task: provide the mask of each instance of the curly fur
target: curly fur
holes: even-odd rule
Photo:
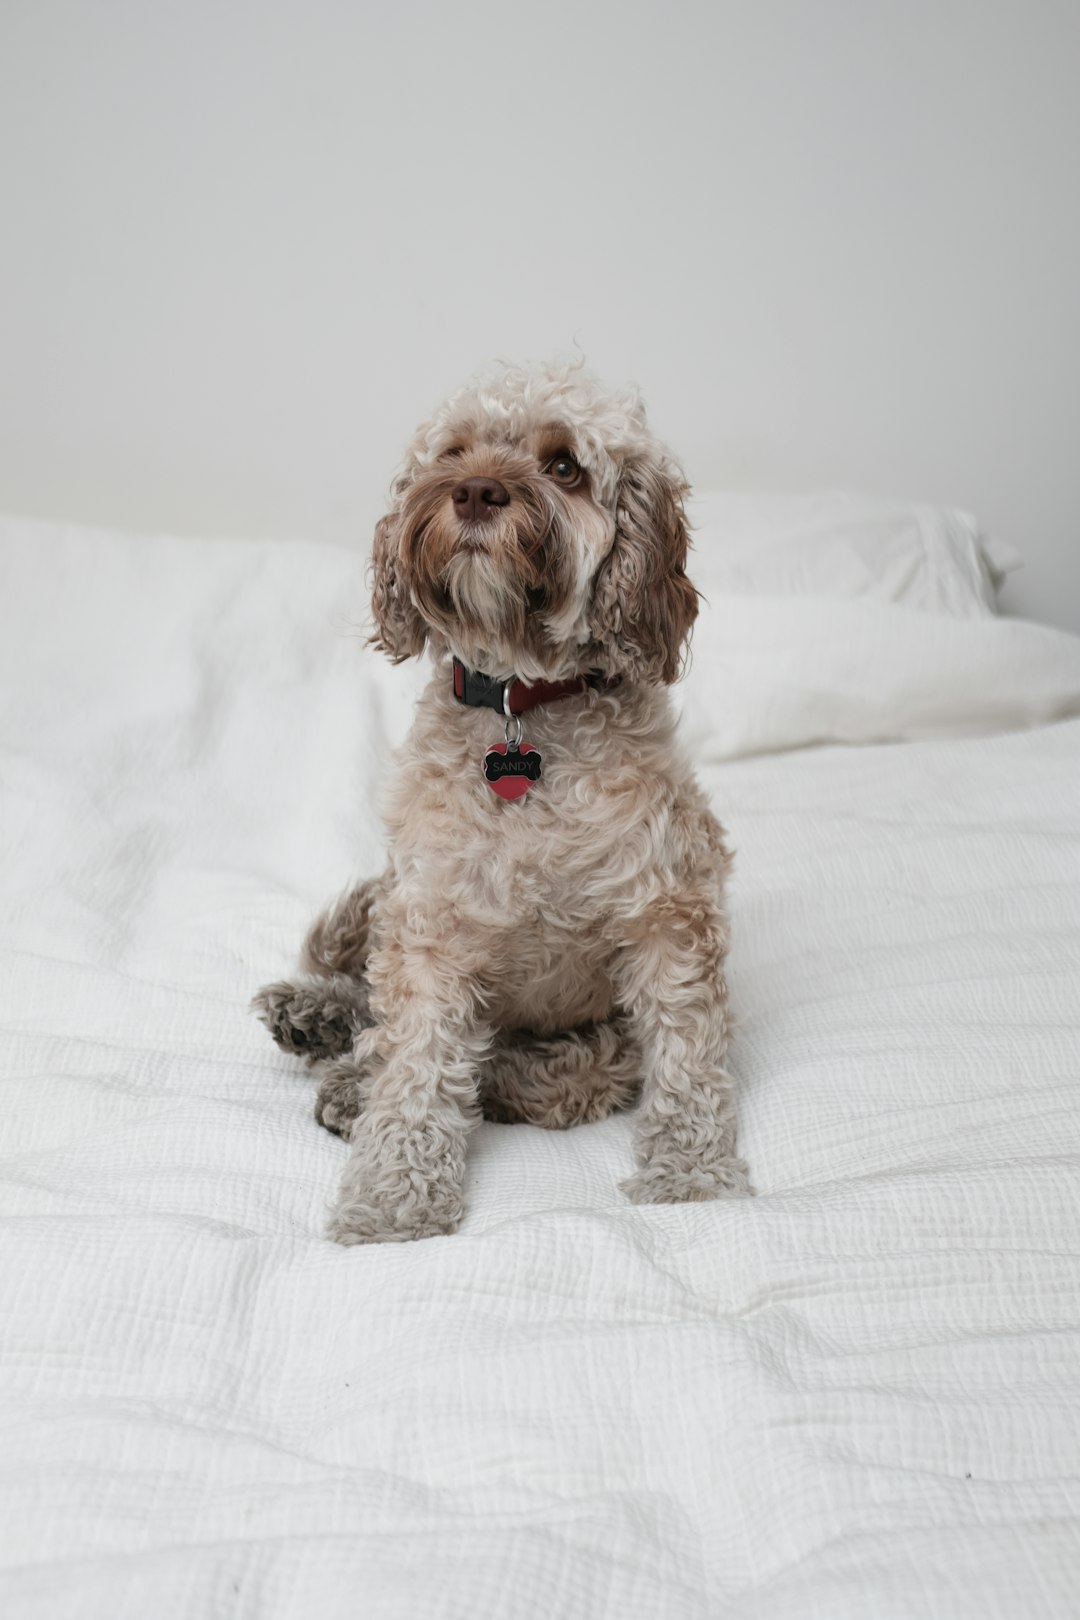
[[[636,1132],[637,1169],[623,1188],[637,1202],[683,1201],[745,1194],[750,1188],[736,1152],[724,966],[729,939],[721,891],[730,860],[722,833],[677,745],[667,687],[677,676],[698,603],[685,571],[688,545],[682,472],[650,433],[638,395],[608,393],[576,365],[495,371],[453,397],[415,435],[372,546],[374,642],[396,662],[427,649],[435,668],[388,791],[389,864],[384,874],[346,895],[312,926],[303,950],[303,978],[261,990],[255,1006],[282,1048],[326,1064],[315,1108],[319,1121],[351,1142],[330,1234],[345,1245],[452,1232],[462,1218],[466,1139],[481,1116],[563,1129],[639,1102]],[[503,679],[553,680],[597,670],[607,682],[527,714],[526,737],[543,755],[543,781],[521,801],[505,802],[489,791],[478,762],[502,729],[492,711],[460,707],[450,693],[449,657]],[[498,477],[511,499],[483,524],[458,517],[451,490],[467,476]],[[581,470],[577,486],[565,488],[549,474],[556,453],[572,455]]]

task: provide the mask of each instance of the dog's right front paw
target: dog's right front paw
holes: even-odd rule
[[[464,1143],[435,1128],[413,1132],[388,1124],[384,1115],[378,1122],[365,1112],[352,1133],[352,1151],[343,1176],[340,1194],[327,1227],[329,1237],[345,1246],[408,1241],[454,1233],[464,1217]]]
[[[753,1197],[745,1162],[732,1156],[708,1164],[678,1156],[665,1157],[658,1155],[619,1185],[631,1202],[638,1204],[670,1204]]]
[[[392,1186],[371,1187],[356,1194],[346,1193],[339,1201],[327,1225],[327,1236],[343,1246],[409,1241],[450,1234],[458,1228],[464,1215],[464,1201],[457,1186],[436,1184],[418,1195],[416,1187],[405,1181],[395,1197]]]
[[[262,987],[252,1000],[252,1006],[280,1049],[313,1062],[341,1056],[352,1045],[353,1025],[349,1007],[330,997],[322,987],[317,990],[282,981]]]
[[[387,1211],[374,1204],[358,1203],[336,1210],[327,1226],[327,1236],[342,1246],[354,1246],[380,1243],[413,1241],[433,1236],[449,1235],[459,1227],[463,1214],[463,1206],[439,1209],[428,1207],[412,1211],[408,1217],[403,1217],[399,1211]]]

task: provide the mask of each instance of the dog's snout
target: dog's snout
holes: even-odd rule
[[[453,489],[451,497],[457,516],[464,521],[484,521],[494,517],[497,510],[508,505],[510,501],[510,494],[502,483],[494,478],[470,477],[463,480]]]

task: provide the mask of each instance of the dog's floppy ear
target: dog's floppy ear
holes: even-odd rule
[[[371,556],[372,612],[376,628],[370,643],[385,652],[395,664],[422,653],[428,631],[414,603],[403,572],[398,552],[398,513],[391,512],[379,520],[375,530]]]
[[[597,665],[609,674],[669,684],[680,674],[682,649],[697,614],[697,593],[685,574],[689,535],[682,501],[688,489],[678,469],[664,457],[636,457],[625,465],[618,485],[615,541],[595,580],[589,629],[597,651]]]

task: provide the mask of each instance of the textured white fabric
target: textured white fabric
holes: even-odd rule
[[[689,736],[700,757],[718,760],[818,743],[893,741],[987,733],[1080,714],[1080,637],[1020,620],[953,618],[870,600],[842,601],[819,597],[758,597],[727,595],[706,603],[692,642],[692,677],[675,691]]]
[[[853,493],[827,492],[803,496],[703,490],[695,492],[687,507],[696,536],[695,581],[708,597],[725,593],[764,595],[820,595],[838,598],[871,598],[958,617],[982,616],[996,612],[996,590],[1006,575],[1023,564],[1012,547],[981,532],[973,516],[952,509],[902,503]]]
[[[484,1125],[471,1142],[468,1219],[459,1235],[412,1245],[338,1250],[318,1235],[345,1149],[311,1120],[312,1081],[274,1049],[244,1005],[258,983],[287,969],[312,907],[380,858],[372,805],[390,741],[408,722],[410,677],[360,653],[360,564],[332,548],[136,540],[10,522],[0,528],[0,880],[3,1107],[0,1152],[0,1611],[7,1620],[341,1619],[694,1620],[1075,1616],[1080,1578],[1080,720],[983,738],[813,750],[725,762],[704,742],[702,774],[737,847],[732,970],[743,1144],[760,1196],[742,1204],[631,1208],[615,1188],[630,1166],[630,1122],[621,1118],[562,1134]],[[987,623],[984,723],[1035,718],[1069,701],[1068,651],[1034,682],[1021,628]],[[922,616],[891,609],[893,730],[905,725],[900,664],[927,656]],[[687,691],[688,720],[715,706],[702,639]],[[754,624],[784,652],[792,625],[765,612]]]

